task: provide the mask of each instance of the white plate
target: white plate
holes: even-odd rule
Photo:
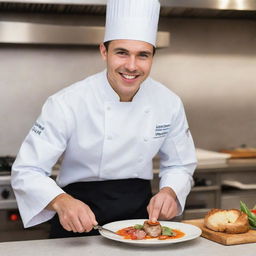
[[[113,240],[125,243],[128,243],[136,245],[149,245],[147,246],[156,245],[161,245],[182,242],[194,239],[200,236],[202,232],[201,229],[193,225],[178,222],[164,221],[160,221],[160,225],[169,227],[173,229],[177,229],[181,231],[186,234],[183,237],[175,239],[160,240],[156,239],[134,240],[124,239],[122,236],[116,235],[106,231],[99,231],[102,236],[107,238]],[[132,226],[136,224],[143,224],[145,220],[146,219],[136,219],[132,220],[126,220],[113,222],[103,225],[103,227],[115,232],[126,227]]]

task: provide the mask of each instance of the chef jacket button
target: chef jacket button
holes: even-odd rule
[[[139,158],[138,161],[139,162],[141,163],[143,160],[143,158]]]
[[[112,136],[107,136],[108,141],[109,140],[112,140]]]
[[[139,176],[137,175],[139,174],[135,173],[132,175],[136,178]]]
[[[107,110],[110,111],[111,109],[111,107],[109,106],[107,106]]]
[[[146,138],[145,136],[144,141],[147,142],[148,140],[147,136]]]
[[[146,114],[150,112],[149,111],[147,108],[145,111]]]

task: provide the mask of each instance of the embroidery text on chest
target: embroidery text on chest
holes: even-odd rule
[[[169,131],[170,129],[170,124],[158,124],[160,125],[156,125],[155,132],[155,137],[153,138],[157,138],[165,136]]]

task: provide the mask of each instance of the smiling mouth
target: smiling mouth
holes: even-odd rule
[[[120,73],[120,75],[124,78],[128,80],[132,80],[136,79],[139,75],[131,75]]]

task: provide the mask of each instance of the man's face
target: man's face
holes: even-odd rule
[[[140,85],[148,76],[150,72],[152,64],[153,56],[153,46],[150,44],[142,41],[130,40],[114,40],[111,41],[107,50],[103,44],[100,45],[101,54],[104,60],[106,60],[108,81],[114,90],[119,96],[121,101],[131,101],[133,97],[139,89]]]

